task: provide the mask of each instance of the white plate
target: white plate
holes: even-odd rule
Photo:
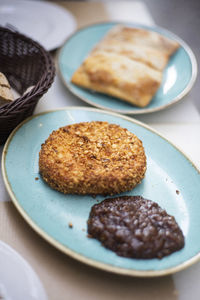
[[[6,244],[0,240],[0,299],[9,300],[47,300],[47,297],[45,293],[44,289],[38,277],[31,267],[16,251]]]
[[[75,30],[76,26],[76,22],[74,18],[70,12],[66,10],[55,4],[41,1],[30,1],[22,0],[18,1],[14,0],[0,0],[0,25],[5,26],[9,24],[13,25],[17,30],[26,35],[37,41],[42,45],[49,51],[54,49],[62,45],[66,38]]]

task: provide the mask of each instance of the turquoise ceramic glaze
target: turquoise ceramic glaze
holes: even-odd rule
[[[156,27],[149,27],[136,24],[128,24],[126,25],[147,29],[158,32],[170,38],[177,40],[182,45],[179,49],[171,58],[164,72],[162,84],[150,104],[145,108],[141,108],[137,107],[113,97],[80,88],[70,82],[72,75],[82,62],[94,46],[116,23],[103,23],[90,26],[79,30],[68,39],[60,51],[58,57],[58,65],[61,77],[66,86],[70,89],[70,91],[83,100],[94,106],[117,112],[129,114],[136,114],[152,112],[163,109],[170,105],[175,103],[181,99],[191,88],[196,78],[197,68],[195,58],[190,48],[181,40],[173,34],[163,29]]]
[[[199,234],[200,222],[199,214],[200,210],[200,177],[198,171],[186,157],[176,148],[165,139],[143,124],[126,117],[115,114],[94,109],[85,109],[77,107],[54,111],[35,116],[18,127],[10,137],[5,147],[3,157],[3,174],[5,183],[12,199],[21,213],[34,229],[59,249],[81,261],[98,267],[116,272],[142,276],[153,276],[170,273],[182,268],[192,259],[196,259],[199,255],[200,249],[200,238]],[[170,214],[174,215],[185,236],[185,248],[162,259],[151,259],[147,260],[123,258],[118,256],[113,252],[104,248],[98,241],[87,237],[87,220],[92,205],[105,198],[100,196],[95,199],[89,196],[65,195],[54,190],[44,183],[38,172],[38,156],[41,145],[47,138],[52,131],[69,124],[93,120],[107,121],[111,123],[116,123],[134,133],[143,141],[147,157],[147,170],[145,178],[142,183],[125,195],[141,195],[146,198],[155,201]],[[68,222],[73,223],[73,228],[69,228]]]

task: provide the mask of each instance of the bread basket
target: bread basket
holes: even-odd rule
[[[14,88],[21,96],[11,102],[0,107],[0,144],[3,144],[12,130],[21,122],[32,114],[38,101],[50,87],[53,81],[55,73],[55,69],[53,61],[49,53],[38,43],[18,32],[17,31],[6,28],[0,26],[0,70],[7,78],[12,88]]]

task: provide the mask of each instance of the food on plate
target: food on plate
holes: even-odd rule
[[[10,85],[7,79],[4,74],[0,72],[0,106],[11,102],[15,99],[14,98],[12,94]]]
[[[131,60],[125,56],[110,52],[105,52],[101,51],[89,56],[74,74],[72,78],[72,82],[86,88],[90,88],[96,91],[108,94],[127,101],[138,106],[143,107],[148,104],[160,85],[162,78],[162,74],[158,71],[138,61]]]
[[[156,32],[140,28],[135,28],[124,26],[118,25],[111,29],[101,41],[97,45],[94,49],[94,51],[105,50],[110,52],[114,52],[119,53],[128,57],[133,60],[137,60],[142,62],[152,67],[161,71],[164,69],[170,57],[179,47],[179,43],[160,34]]]
[[[144,149],[142,143],[137,136],[116,124],[111,124],[107,122],[95,121],[87,122],[78,123],[59,128],[58,130],[52,132],[41,148],[39,155],[39,168],[42,178],[54,189],[67,194],[90,194],[95,195],[99,194],[106,195],[112,195],[133,189],[144,177],[146,169],[146,158]]]
[[[159,34],[159,33],[144,29],[117,25],[112,28],[92,50],[77,70],[72,74],[71,82],[79,86],[115,97],[140,107],[144,107],[148,105],[157,91],[162,81],[162,73],[170,57],[179,47],[179,43]]]
[[[122,55],[134,61],[137,61],[146,64],[146,65],[155,69],[159,71],[162,71],[165,67],[168,61],[168,58],[166,54],[160,53],[160,51],[147,46],[140,45],[122,42],[118,40],[112,39],[114,40],[108,40],[107,42],[106,38],[104,42],[104,40],[96,46],[94,50],[93,49],[93,54],[96,52],[104,51],[110,53],[114,53]]]
[[[120,256],[134,258],[141,258],[145,259],[154,258],[161,258],[183,248],[184,244],[184,236],[174,217],[170,215],[156,203],[150,200],[145,199],[140,196],[120,196],[122,197],[110,198],[105,200],[100,203],[94,205],[91,210],[88,221],[88,230],[89,236],[97,239],[101,241],[102,245],[117,253]]]

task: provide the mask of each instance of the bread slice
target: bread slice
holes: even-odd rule
[[[10,86],[8,81],[4,74],[0,72],[0,106],[8,103],[14,100],[13,94],[12,94]]]

